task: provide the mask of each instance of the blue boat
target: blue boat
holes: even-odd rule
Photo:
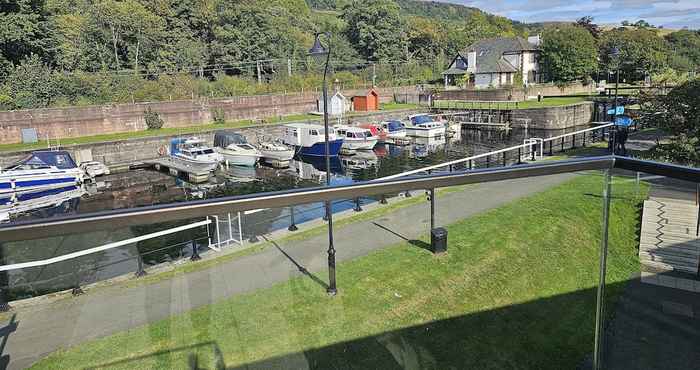
[[[6,169],[0,170],[0,199],[7,199],[16,198],[19,194],[27,192],[34,192],[75,185],[82,183],[83,177],[83,173],[76,165],[69,153],[65,151],[35,151],[26,158]]]
[[[305,156],[325,156],[325,131],[323,126],[319,125],[301,123],[303,124],[293,124],[285,125],[282,140],[284,144],[290,145],[295,147],[298,154]],[[343,138],[338,138],[333,128],[329,128],[329,156],[338,156],[343,143]]]

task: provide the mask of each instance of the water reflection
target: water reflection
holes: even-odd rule
[[[286,170],[267,167],[229,167],[216,172],[209,182],[196,185],[154,170],[139,170],[105,176],[91,187],[73,187],[25,197],[0,205],[0,214],[5,213],[5,222],[115,209],[131,208],[198,199],[208,199],[323,185],[326,179],[326,165],[323,157],[300,157],[294,159]],[[415,139],[403,145],[380,144],[370,151],[358,151],[331,159],[331,185],[341,185],[384,177],[414,169],[487,152],[522,143],[525,138],[559,135],[564,131],[546,132],[515,130],[462,130],[459,134],[443,137]],[[78,279],[84,282],[95,281],[135,271],[139,254],[147,266],[191,256],[194,246],[204,247],[211,236],[211,230],[202,227],[160,238],[143,241],[124,247],[41,268],[26,269],[8,274],[10,283],[17,288],[17,296],[31,295],[68,288]],[[191,223],[199,219],[134,226],[128,228],[22,242],[0,243],[0,253],[7,264],[48,258]],[[321,218],[324,212],[323,204],[315,203],[286,208],[255,210],[240,214],[242,238],[252,240],[273,230],[285,229],[290,225],[293,211],[296,224]],[[333,212],[347,211],[354,207],[353,199],[333,203]],[[218,215],[220,219],[237,218],[239,213]]]

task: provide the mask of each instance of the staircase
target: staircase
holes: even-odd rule
[[[698,206],[692,201],[660,197],[652,197],[644,203],[639,252],[639,257],[642,264],[656,269],[677,271],[694,274],[698,274],[698,270],[700,259],[700,238],[697,234],[698,216]]]

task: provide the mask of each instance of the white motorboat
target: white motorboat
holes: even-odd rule
[[[82,169],[85,174],[92,178],[100,176],[109,175],[111,170],[105,165],[99,162],[95,161],[85,161],[80,164],[80,168]]]
[[[84,174],[76,165],[69,153],[65,151],[35,151],[18,163],[6,169],[0,169],[0,203],[13,201],[19,195],[28,192],[37,192],[70,186],[76,186],[82,183]]]
[[[222,156],[217,153],[202,140],[195,137],[185,139],[177,138],[171,140],[171,145],[170,156],[173,161],[178,162],[189,167],[195,167],[206,170],[212,171],[216,169],[222,160]]]
[[[302,123],[297,124],[289,124],[284,126],[284,131],[282,139],[283,143],[294,147],[300,155],[310,157],[324,157],[326,152],[325,149],[325,131],[324,126],[314,124]],[[329,156],[337,156],[343,143],[343,137],[337,136],[334,128],[329,128],[328,132],[329,144]]]
[[[446,128],[444,122],[436,121],[427,114],[418,114],[409,116],[410,125],[406,126],[406,132],[408,136],[419,137],[429,137],[444,136],[446,132]]]
[[[342,147],[346,149],[355,150],[372,150],[379,140],[378,136],[373,134],[370,129],[352,126],[339,125],[335,127],[338,136],[344,139]]]
[[[226,131],[216,131],[214,138],[214,143],[217,152],[223,156],[223,159],[227,164],[237,166],[246,166],[251,167],[255,165],[262,155],[258,149],[251,145],[243,135],[234,132]]]
[[[407,134],[405,125],[401,122],[396,120],[390,121],[384,121],[380,123],[381,129],[386,136],[387,139],[398,139],[405,138]]]
[[[286,145],[281,142],[277,141],[264,141],[259,143],[259,150],[262,156],[262,160],[269,164],[274,161],[283,162],[287,162],[291,160],[296,153],[293,147]]]

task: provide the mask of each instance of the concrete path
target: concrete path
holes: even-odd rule
[[[323,234],[305,240],[280,243],[279,248],[269,248],[256,254],[219,264],[208,269],[190,273],[167,280],[128,288],[118,286],[101,288],[82,296],[42,305],[18,309],[15,320],[16,330],[10,333],[3,354],[10,370],[24,368],[54,351],[166,318],[235,295],[267,287],[300,275],[300,266],[326,281],[327,235]],[[429,204],[425,203],[399,209],[390,214],[375,219],[353,223],[334,230],[338,261],[345,261],[365,255],[372,251],[426,235],[429,227]],[[565,174],[545,177],[520,179],[477,185],[464,190],[439,197],[437,201],[437,225],[446,225],[546,189],[577,175]],[[343,286],[352,282],[338,281],[338,287],[342,294]],[[527,215],[523,215],[523,222],[527,221]]]

